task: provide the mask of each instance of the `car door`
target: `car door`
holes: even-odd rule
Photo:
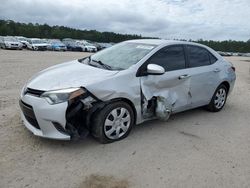
[[[208,50],[199,46],[187,45],[185,46],[186,50],[187,58],[188,62],[188,66],[187,70],[190,77],[190,89],[191,103],[192,107],[195,107],[205,105],[209,103],[217,86],[218,86],[219,74],[220,70],[217,64],[215,63],[217,60]]]
[[[153,97],[163,97],[167,101],[170,108],[171,112],[181,111],[189,107],[190,101],[189,93],[190,85],[190,78],[186,75],[188,75],[188,71],[186,69],[186,61],[184,49],[184,45],[173,45],[169,46],[163,48],[157,52],[146,61],[139,70],[141,74],[140,79],[140,84],[142,93],[145,98],[149,100]],[[165,68],[165,73],[161,75],[150,75],[146,73],[147,65],[150,64],[156,64],[161,66]]]

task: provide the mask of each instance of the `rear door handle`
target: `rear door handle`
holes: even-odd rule
[[[218,72],[222,71],[218,68],[214,69],[214,72]]]
[[[182,79],[186,79],[190,77],[190,75],[187,74],[179,76],[180,81]]]

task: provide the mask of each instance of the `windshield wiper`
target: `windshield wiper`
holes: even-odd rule
[[[112,70],[112,67],[108,65],[103,63],[102,61],[98,60],[91,59],[90,63],[92,61],[99,64],[100,65],[106,69],[111,70]]]
[[[98,66],[93,64],[90,62],[94,62],[100,65],[104,68],[108,70],[115,70],[110,66],[108,65],[103,63],[103,62],[99,60],[95,60],[90,57],[92,56],[90,56],[77,60],[82,63],[84,60],[88,60],[88,62],[86,62],[88,65],[96,67]]]
[[[91,57],[89,56],[90,57],[85,57],[77,60],[81,63],[85,60],[88,59],[89,63],[91,61]]]

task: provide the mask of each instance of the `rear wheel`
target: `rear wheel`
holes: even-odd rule
[[[97,138],[101,143],[109,143],[120,140],[128,136],[129,133],[134,123],[134,114],[132,108],[126,103],[122,101],[118,101],[107,105],[102,110],[95,114],[95,116],[93,121],[92,132],[93,136]]]
[[[220,111],[224,106],[226,102],[228,90],[226,86],[223,84],[221,84],[216,90],[208,106],[207,107],[209,111],[216,112]]]

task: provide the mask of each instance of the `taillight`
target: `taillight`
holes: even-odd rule
[[[234,66],[232,66],[231,68],[235,73],[235,69],[236,70]]]

